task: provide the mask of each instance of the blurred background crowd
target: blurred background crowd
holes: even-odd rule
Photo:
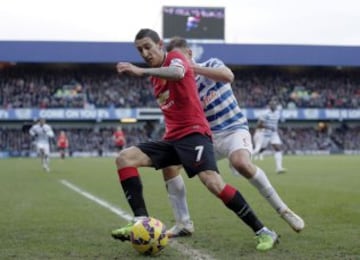
[[[5,108],[27,108],[31,107],[44,108],[65,108],[112,107],[122,108],[149,107],[157,107],[149,81],[145,78],[137,78],[117,75],[112,67],[110,65],[93,69],[51,69],[38,67],[28,68],[15,68],[1,72],[0,85],[0,107]],[[282,69],[256,68],[246,69],[234,69],[236,77],[232,87],[241,107],[252,108],[264,107],[270,98],[275,95],[279,97],[281,103],[284,108],[360,108],[360,75],[356,71],[346,70],[325,69],[311,70],[304,69],[297,71],[291,71]]]
[[[93,66],[89,65],[36,65],[22,65],[0,70],[0,109],[23,108],[120,108],[157,107],[148,79],[117,75],[113,65],[107,64]],[[322,68],[310,69],[306,68],[246,67],[233,68],[235,75],[233,90],[241,107],[248,108],[264,108],[272,96],[277,96],[283,108],[293,109],[300,108],[343,108],[360,109],[360,75],[357,70],[334,68]],[[360,126],[358,121],[349,123],[337,121],[338,122],[326,122],[325,126],[319,127],[318,122],[299,122],[294,124],[282,123],[280,129],[280,134],[284,144],[284,152],[290,154],[300,151],[319,150],[341,151],[346,150],[359,150],[360,144]],[[76,126],[64,122],[53,127],[57,136],[62,129],[66,132],[70,142],[69,152],[96,151],[100,156],[104,153],[116,151],[112,137],[116,127],[115,121],[112,126],[105,126],[100,124],[88,126]],[[0,128],[0,150],[9,152],[14,155],[28,155],[32,148],[30,136],[19,124],[15,126],[8,123],[2,122]],[[144,124],[134,124],[124,127],[128,146],[143,141],[160,138],[163,132],[162,125],[158,122],[152,122],[152,127],[144,127]],[[255,122],[251,122],[250,126],[252,132]]]

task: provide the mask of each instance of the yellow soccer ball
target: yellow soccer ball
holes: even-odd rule
[[[135,250],[142,254],[147,255],[156,255],[165,248],[168,243],[168,237],[166,233],[166,226],[159,220],[152,217],[148,217],[143,219],[136,222],[132,228],[130,236],[132,245]]]

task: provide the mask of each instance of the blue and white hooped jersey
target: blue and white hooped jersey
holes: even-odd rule
[[[212,132],[215,133],[219,131],[227,130],[244,129],[249,130],[247,119],[242,112],[234,95],[230,83],[217,82],[201,75],[197,75],[196,80],[199,94],[206,116],[211,128]],[[204,67],[216,68],[225,66],[223,62],[215,57],[197,65]]]
[[[274,111],[273,111],[270,109],[266,110],[266,112],[262,115],[259,118],[260,121],[262,121],[265,127],[264,130],[263,129],[265,135],[272,135],[272,133],[277,132],[278,128],[278,124],[280,119],[281,119],[281,110],[282,109],[278,108]],[[272,129],[267,129],[270,128]]]

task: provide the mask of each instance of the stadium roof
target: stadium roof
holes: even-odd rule
[[[243,44],[195,43],[192,46],[193,52],[198,60],[204,60],[211,57],[219,57],[226,63],[230,65],[277,65],[281,66],[285,65],[304,66],[360,66],[360,46],[330,46],[308,45],[275,45]],[[0,41],[0,61],[9,62],[59,62],[80,63],[84,62],[89,63],[110,63],[120,61],[127,61],[135,63],[144,63],[131,42],[123,42],[119,43],[111,42],[70,42],[36,41]]]

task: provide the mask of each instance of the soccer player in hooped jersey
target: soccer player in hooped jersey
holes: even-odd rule
[[[168,43],[167,50],[170,51],[176,49],[182,52],[189,60],[196,75],[196,81],[200,98],[202,103],[213,134],[215,151],[217,159],[228,158],[232,171],[237,175],[241,174],[248,180],[291,227],[298,232],[304,228],[304,221],[292,211],[288,207],[282,200],[270,182],[262,169],[253,164],[251,160],[252,148],[251,136],[249,130],[247,119],[243,114],[232,91],[231,83],[233,80],[234,76],[230,69],[220,60],[216,58],[212,58],[202,63],[198,64],[192,61],[192,52],[185,39],[179,37],[175,37]],[[193,224],[191,220],[186,200],[186,192],[183,180],[180,174],[180,167],[176,166],[168,167],[163,170],[164,177],[177,224],[168,231],[169,237],[186,236],[190,235],[194,230]]]
[[[163,140],[138,144],[120,151],[116,159],[117,170],[120,181],[128,202],[134,214],[135,221],[148,216],[143,196],[141,182],[137,167],[152,167],[160,169],[173,165],[182,165],[190,178],[198,176],[202,183],[230,209],[250,227],[256,234],[258,238],[257,249],[262,251],[271,250],[278,238],[277,234],[264,226],[254,213],[241,194],[234,187],[225,183],[218,172],[211,137],[211,131],[199,99],[194,74],[189,63],[182,53],[177,51],[165,52],[162,41],[156,32],[150,29],[140,29],[135,38],[135,44],[138,51],[150,68],[142,68],[129,63],[120,62],[116,65],[118,73],[126,73],[136,76],[151,76],[155,96],[163,114],[166,128]],[[130,234],[133,223],[130,223],[126,226],[112,231],[112,236],[123,241],[130,239]]]
[[[255,148],[253,153],[255,157],[256,156],[260,155],[267,147],[270,143],[275,152],[274,151],[275,164],[277,173],[285,173],[287,169],[283,168],[282,159],[282,142],[278,133],[278,124],[281,117],[281,108],[279,108],[279,103],[277,97],[272,97],[269,103],[269,109],[265,113],[260,116],[258,120],[254,137]]]
[[[51,127],[51,126],[46,123],[45,119],[40,119],[37,123],[32,126],[29,131],[30,135],[35,138],[35,143],[37,152],[41,159],[42,167],[43,167],[45,171],[49,172],[50,170],[49,163],[50,147],[50,143],[49,145],[50,138],[54,138],[54,133]]]

